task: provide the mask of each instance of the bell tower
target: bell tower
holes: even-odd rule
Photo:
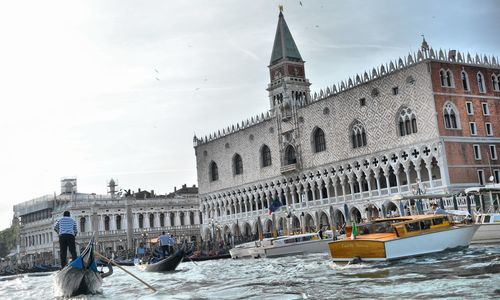
[[[304,63],[286,22],[283,13],[283,7],[280,5],[280,10],[278,23],[273,46],[269,68],[270,74],[270,83],[267,90],[269,92],[270,106],[272,112],[277,108],[286,104],[289,107],[301,106],[309,101],[309,89],[310,83],[305,77]]]

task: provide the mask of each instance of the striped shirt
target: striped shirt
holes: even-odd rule
[[[70,217],[63,217],[57,221],[54,226],[54,230],[60,235],[65,234],[70,234],[76,236],[77,232],[77,226],[75,221]]]

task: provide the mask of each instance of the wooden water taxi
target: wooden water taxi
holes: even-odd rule
[[[438,252],[459,247],[468,247],[474,234],[478,228],[478,225],[452,224],[445,215],[416,215],[410,216],[382,219],[366,224],[362,224],[357,227],[358,235],[352,234],[352,226],[346,226],[346,239],[335,241],[329,243],[330,254],[334,261],[347,262],[357,259],[364,261],[384,261]]]

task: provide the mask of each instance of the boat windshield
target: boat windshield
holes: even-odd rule
[[[360,234],[385,233],[395,233],[394,229],[391,225],[398,222],[399,221],[393,220],[386,220],[388,221],[376,222],[377,223],[362,224],[358,226]]]

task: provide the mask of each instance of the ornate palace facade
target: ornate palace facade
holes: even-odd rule
[[[183,240],[199,241],[201,220],[199,210],[198,190],[196,186],[190,187],[185,186],[167,195],[155,195],[153,191],[127,192],[121,196],[114,192],[114,182],[110,182],[110,195],[85,194],[76,192],[76,179],[64,179],[62,186],[62,193],[58,195],[49,195],[21,203],[14,206],[14,216],[19,219],[20,229],[18,244],[19,256],[29,263],[41,262],[50,263],[59,258],[59,247],[57,235],[53,230],[54,223],[62,214],[66,210],[70,211],[72,217],[77,223],[79,233],[76,238],[77,243],[85,245],[93,235],[101,251],[109,255],[112,251],[116,253],[124,252],[133,253],[138,244],[157,237],[163,231],[168,232],[175,237],[178,241]]]
[[[465,188],[484,184],[489,176],[498,183],[500,166],[497,154],[500,133],[500,67],[498,58],[466,54],[452,50],[447,53],[430,48],[424,39],[421,50],[311,94],[302,58],[281,12],[280,13],[270,64],[270,82],[268,86],[270,110],[266,113],[218,131],[202,138],[194,137],[201,213],[203,217],[202,234],[204,238],[216,234],[220,237],[255,235],[259,228],[268,233],[273,230],[273,223],[278,231],[317,229],[321,224],[339,226],[345,222],[395,214],[404,214],[428,210],[429,201],[423,201],[423,207],[416,207],[414,201],[396,200],[408,195],[421,194],[445,195],[444,206],[466,207],[465,197],[460,194]],[[271,216],[267,211],[273,199],[278,199],[283,205],[279,211]]]

